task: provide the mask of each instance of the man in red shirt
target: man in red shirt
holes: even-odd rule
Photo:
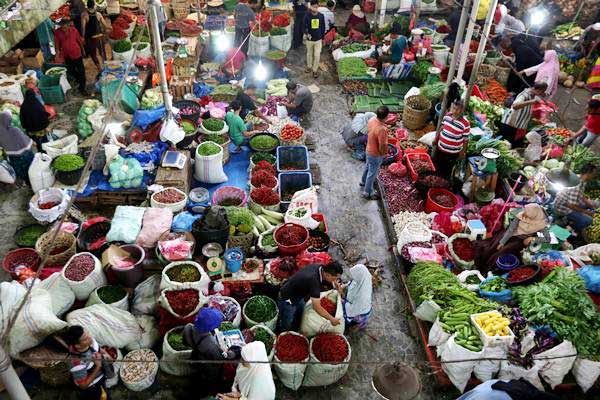
[[[376,112],[376,118],[372,118],[367,125],[368,134],[366,152],[366,163],[361,181],[360,186],[364,188],[362,196],[369,200],[375,200],[379,198],[379,195],[373,193],[373,188],[374,182],[378,175],[379,169],[387,153],[388,143],[388,128],[385,121],[389,114],[389,109],[385,106],[380,106]]]
[[[84,41],[79,33],[69,20],[64,19],[60,21],[60,26],[55,33],[55,45],[58,56],[64,58],[69,74],[77,80],[79,86],[79,90],[82,95],[88,95],[86,88],[86,81],[85,68],[83,63],[84,47]]]
[[[577,139],[575,142],[586,147],[591,147],[600,134],[600,99],[592,98],[588,103],[588,113],[585,124],[569,139],[569,141]]]

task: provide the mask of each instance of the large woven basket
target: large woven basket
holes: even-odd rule
[[[72,233],[60,232],[57,236],[45,264],[49,266],[64,265],[76,252],[76,238]],[[53,231],[50,231],[43,234],[37,241],[35,247],[36,252],[42,256],[48,249],[51,245],[51,240],[53,235]],[[51,253],[57,250],[62,250],[54,254]]]
[[[237,247],[242,249],[247,255],[254,243],[254,236],[252,232],[246,233],[248,234],[234,236],[230,235],[228,239],[227,246],[228,248],[232,248]]]
[[[22,352],[19,357],[25,364],[34,369],[38,370],[42,382],[50,386],[60,386],[68,384],[72,380],[67,361],[68,354],[57,352],[45,346],[39,346]]]
[[[487,81],[495,76],[497,67],[495,65],[481,64],[479,70],[479,72],[476,79],[476,83],[479,85],[487,84]]]
[[[431,107],[431,103],[425,96],[419,95],[409,97],[405,102],[402,120],[404,127],[413,130],[422,128],[426,125]]]
[[[184,6],[177,4],[179,5],[172,5],[172,9],[174,18],[177,19],[185,19],[190,12],[190,10],[189,5],[182,5]]]
[[[496,66],[495,77],[495,78],[498,82],[504,86],[507,84],[508,78],[510,73],[510,69],[509,67],[501,66]]]

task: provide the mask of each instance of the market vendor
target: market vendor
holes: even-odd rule
[[[499,133],[515,147],[521,146],[529,124],[531,119],[534,105],[542,101],[542,96],[544,96],[548,86],[545,82],[539,82],[532,87],[524,90],[516,97],[510,108],[505,110],[500,122],[497,123]]]
[[[69,75],[73,76],[76,80],[78,84],[80,93],[84,96],[88,95],[86,88],[86,75],[83,61],[84,49],[84,41],[78,30],[72,24],[69,20],[64,19],[59,22],[60,28],[55,31],[55,43],[57,55],[64,59]]]
[[[47,129],[50,123],[49,119],[49,115],[44,107],[38,100],[34,91],[29,88],[25,93],[24,100],[20,108],[20,119],[21,125],[28,135],[36,144],[38,152],[42,151],[42,144],[48,141],[47,134]]]
[[[233,386],[232,392],[224,394],[218,394],[216,398],[219,400],[274,400],[276,397],[276,390],[265,346],[263,342],[259,341],[254,341],[243,346],[241,350],[241,361],[237,368]]]
[[[111,29],[111,25],[105,20],[100,12],[96,8],[95,0],[87,0],[87,12],[82,15],[82,36],[85,42],[86,53],[92,60],[99,72],[107,59],[105,49],[104,32]],[[98,59],[98,53],[100,54],[102,63]]]
[[[446,177],[450,177],[457,160],[464,158],[465,156],[468,143],[468,138],[470,134],[470,124],[466,117],[463,115],[465,107],[463,102],[459,98],[453,102],[449,113],[443,119],[440,129],[433,142],[433,147],[435,151],[433,160],[437,170]]]
[[[0,112],[0,146],[4,151],[8,159],[8,163],[12,166],[18,179],[28,182],[28,171],[34,157],[32,149],[32,140],[19,129],[16,127],[12,126],[12,114],[8,111]]]
[[[372,112],[362,113],[356,114],[351,123],[346,125],[341,134],[347,146],[353,149],[352,158],[362,161],[364,161],[366,157],[365,153],[366,147],[368,130],[367,129],[369,120],[377,116]]]
[[[364,264],[358,264],[350,268],[351,281],[346,285],[337,285],[338,290],[343,299],[343,307],[346,326],[353,330],[358,329],[365,330],[372,310],[372,275]]]
[[[480,384],[476,387],[460,396],[457,400],[514,400],[518,399],[523,400],[560,400],[557,395],[543,391],[538,390],[535,386],[525,379],[522,378],[517,380],[504,380],[494,379],[488,380]]]
[[[542,207],[535,203],[525,204],[524,209],[512,220],[509,226],[506,230],[502,230],[494,234],[491,239],[476,241],[474,245],[476,257],[474,262],[481,271],[486,271],[496,265],[496,260],[504,254],[510,253],[517,255],[535,239],[537,233],[546,230],[549,224],[545,213]]]
[[[362,195],[366,200],[378,200],[381,196],[374,191],[374,183],[379,175],[379,170],[388,152],[388,142],[389,128],[385,122],[389,114],[389,108],[386,106],[379,106],[376,112],[376,118],[370,119],[367,126],[368,134],[366,150],[366,160],[359,186],[363,188]]]
[[[320,265],[316,264],[307,266],[297,272],[284,283],[280,290],[278,298],[279,319],[278,322],[280,331],[297,330],[307,300],[311,299],[314,311],[335,326],[340,324],[340,320],[329,314],[323,307],[320,302],[320,292],[323,285],[327,286],[331,289],[344,271],[342,267],[338,262],[333,262],[327,265]]]
[[[240,348],[236,346],[232,347],[227,351],[222,351],[212,332],[219,327],[223,320],[223,315],[219,310],[208,307],[203,307],[200,310],[193,324],[187,324],[183,330],[183,339],[186,345],[192,348],[191,359],[199,361],[206,360],[218,361],[221,360],[234,360],[239,358],[239,352]],[[227,383],[223,381],[223,364],[216,363],[212,364],[201,364],[196,370],[196,377],[199,384],[195,389],[194,398],[200,398],[220,392],[225,392],[228,388]]]
[[[244,66],[246,60],[246,56],[240,47],[235,47],[228,50],[227,54],[223,63],[221,67],[221,71],[226,75],[230,77],[236,77],[241,71]]]
[[[272,122],[259,110],[255,103],[256,86],[253,84],[248,84],[243,91],[239,92],[235,100],[240,101],[241,107],[240,118],[245,119],[247,115],[251,113],[264,121],[268,124]]]
[[[365,34],[369,33],[370,30],[368,22],[364,13],[359,5],[354,5],[345,25],[348,31],[353,29],[362,33]]]
[[[580,177],[580,184],[574,187],[563,189],[557,193],[554,203],[554,211],[557,216],[565,217],[569,223],[575,230],[578,234],[582,234],[587,227],[591,225],[595,210],[597,205],[585,196],[585,187],[587,183],[595,179],[597,168],[591,164],[586,164],[581,168]]]
[[[308,114],[312,110],[313,102],[312,92],[306,86],[290,81],[286,85],[288,92],[288,101],[282,101],[281,104],[286,107],[289,115],[298,120]]]
[[[588,103],[588,107],[586,120],[583,126],[568,139],[568,141],[574,140],[577,143],[588,148],[592,146],[600,134],[600,99],[592,99]]]
[[[405,49],[408,43],[407,38],[400,34],[400,30],[398,26],[393,26],[391,31],[389,35],[384,38],[384,40],[389,47],[384,52],[379,58],[379,61],[383,64],[395,64],[399,63],[402,59]]]
[[[527,76],[535,75],[535,83],[539,83],[543,82],[547,84],[547,87],[545,95],[550,98],[555,94],[557,89],[560,70],[560,66],[557,52],[553,50],[547,50],[544,54],[544,59],[542,63],[521,71]]]
[[[115,374],[112,365],[107,364],[103,365],[102,359],[111,360],[111,356],[103,349],[99,345],[97,341],[91,336],[89,332],[79,325],[73,325],[68,328],[63,337],[64,341],[68,347],[70,355],[68,361],[70,365],[70,371],[75,383],[80,390],[80,398],[87,400],[103,400],[108,398],[108,393],[105,384],[106,374]]]
[[[242,105],[238,100],[235,100],[230,103],[228,112],[225,117],[225,122],[227,123],[229,130],[229,136],[232,142],[236,145],[235,149],[231,151],[234,155],[241,152],[241,146],[247,143],[249,138],[256,132],[254,131],[249,131],[244,121],[240,116]]]

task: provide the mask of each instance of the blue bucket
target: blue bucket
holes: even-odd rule
[[[245,258],[244,254],[241,248],[235,247],[237,248],[231,248],[226,250],[224,254],[224,258],[227,268],[230,272],[235,273],[239,271]]]
[[[519,259],[515,255],[509,253],[505,254],[504,254],[497,258],[496,262],[496,266],[500,269],[505,271],[509,271],[519,266]]]

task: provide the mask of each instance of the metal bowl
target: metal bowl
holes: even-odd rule
[[[208,243],[202,247],[202,253],[205,257],[209,258],[216,257],[220,256],[223,252],[223,247],[218,243]]]

